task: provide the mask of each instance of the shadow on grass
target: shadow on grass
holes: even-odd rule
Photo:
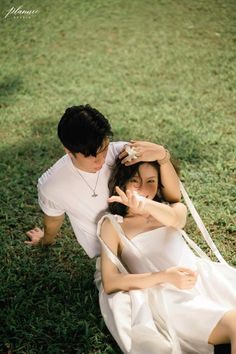
[[[3,349],[9,347],[13,352],[36,353],[86,353],[102,348],[103,352],[110,352],[109,348],[114,345],[105,327],[100,314],[97,297],[97,292],[93,284],[94,263],[85,258],[76,245],[69,241],[64,248],[62,242],[49,249],[27,249],[22,251],[19,246],[7,254],[9,258],[8,267],[4,272],[1,293],[1,314]]]

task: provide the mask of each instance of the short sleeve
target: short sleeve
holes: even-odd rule
[[[110,143],[110,145],[108,161],[111,164],[113,164],[117,157],[120,153],[124,147],[127,143],[123,141],[118,141],[120,142],[114,142]]]
[[[114,155],[117,156],[118,156],[121,151],[127,143],[128,142],[123,141],[120,141],[112,143],[112,147]]]
[[[59,216],[64,214],[65,212],[65,210],[64,210],[59,207],[52,201],[44,196],[40,190],[39,188],[38,191],[38,202],[40,207],[45,214],[49,216]]]

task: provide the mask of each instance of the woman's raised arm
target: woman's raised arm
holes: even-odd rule
[[[118,202],[123,204],[127,206],[135,212],[140,213],[149,213],[157,220],[162,224],[166,226],[171,226],[177,228],[182,228],[185,226],[187,214],[187,210],[186,206],[182,203],[176,203],[169,205],[157,202],[139,195],[133,191],[133,193],[129,190],[126,191],[126,193],[118,187],[116,187],[117,196],[112,196],[107,200],[111,203],[114,202]]]
[[[160,168],[162,184],[161,190],[162,194],[167,201],[171,203],[179,202],[181,198],[181,194],[180,190],[179,179],[174,167],[170,159],[170,152],[161,145],[156,144],[151,142],[143,141],[136,141],[132,140],[128,145],[136,152],[135,157],[136,158],[130,159],[125,149],[120,153],[119,157],[126,166],[132,165],[138,162],[143,161],[158,161],[160,165]]]

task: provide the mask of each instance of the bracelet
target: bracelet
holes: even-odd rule
[[[135,196],[136,200],[137,200],[141,203],[143,204],[141,204],[142,210],[144,208],[147,200],[147,198],[142,196],[137,193],[139,192],[134,191],[133,194]]]
[[[163,159],[159,160],[157,160],[159,164],[159,165],[163,165],[164,164],[170,160],[170,153],[166,148],[165,150],[165,155]]]
[[[147,198],[142,196],[137,193],[139,192],[134,191],[133,194],[138,201],[143,202],[144,201],[145,202]]]

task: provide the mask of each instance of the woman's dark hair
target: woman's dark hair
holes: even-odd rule
[[[108,183],[109,191],[109,196],[117,195],[115,188],[117,186],[121,188],[124,192],[126,190],[125,186],[128,181],[138,172],[139,168],[143,163],[147,163],[151,165],[156,169],[158,178],[158,188],[157,193],[154,200],[161,202],[165,199],[162,197],[160,188],[162,187],[161,180],[160,170],[160,166],[157,161],[149,162],[140,162],[130,166],[123,165],[118,157],[114,166]],[[126,216],[128,211],[128,207],[122,204],[117,202],[112,202],[114,203],[109,203],[109,211],[113,214],[117,214],[122,216]]]
[[[70,152],[75,153],[79,152],[86,156],[92,155],[96,156],[97,151],[102,145],[104,138],[112,136],[112,131],[109,122],[99,111],[87,104],[87,105],[74,106],[66,109],[58,125],[58,136],[62,143]]]

